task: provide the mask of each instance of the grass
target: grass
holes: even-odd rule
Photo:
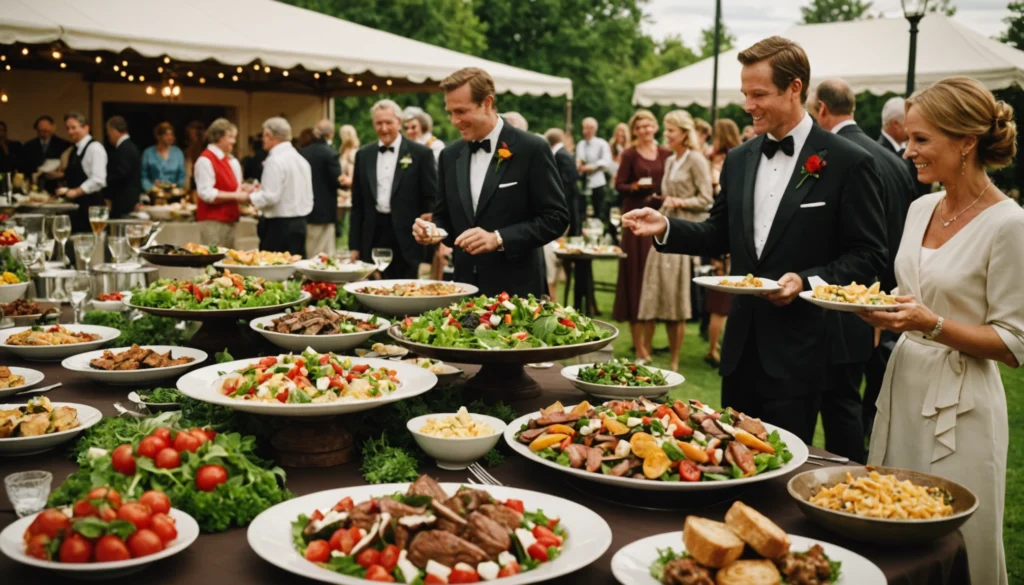
[[[1024,369],[1014,370],[1000,365],[1008,405],[1009,433],[1010,441],[1007,466],[1004,524],[1004,542],[1010,583],[1024,582],[1024,508],[1021,504],[1024,499]],[[679,361],[679,371],[687,378],[683,388],[675,393],[680,398],[694,398],[715,407],[720,405],[721,377],[703,359],[709,345],[699,337],[697,322],[687,324],[685,339]],[[634,359],[632,341],[627,323],[610,321],[615,294],[606,292],[596,292],[597,304],[602,313],[601,319],[614,323],[621,331],[613,346],[615,357]],[[653,366],[668,368],[670,359],[667,350],[659,352],[658,348],[667,348],[667,339],[664,326],[659,325],[654,338]],[[614,283],[617,279],[617,261],[594,261],[594,276],[596,281]],[[820,419],[813,443],[818,447],[824,446]]]

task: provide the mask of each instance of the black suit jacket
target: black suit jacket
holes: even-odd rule
[[[884,135],[880,135],[876,141],[888,151],[896,155],[903,163],[912,177],[915,192],[914,199],[932,192],[932,184],[922,183],[918,181],[918,172],[912,160],[902,158],[902,151],[897,151],[889,140]]]
[[[556,165],[561,182],[563,192],[565,196],[570,218],[569,235],[576,236],[582,234],[582,217],[580,217],[579,193],[578,184],[579,175],[577,169],[575,158],[563,147],[554,153]]]
[[[411,232],[416,218],[431,211],[437,191],[437,170],[433,152],[427,147],[403,138],[397,154],[398,159],[392,184],[390,204],[393,229],[400,246],[400,251],[407,262],[418,265],[423,256],[423,247],[416,243]],[[378,142],[374,141],[357,151],[354,164],[349,242],[350,249],[359,251],[361,259],[369,262],[373,245],[373,231],[376,220]],[[407,157],[411,160],[405,169],[401,161]]]
[[[816,275],[831,283],[872,282],[884,268],[887,257],[879,172],[869,154],[852,143],[814,126],[798,156],[797,165],[780,202],[760,258],[756,255],[753,238],[755,177],[761,160],[762,135],[730,150],[721,173],[721,190],[705,222],[693,222],[670,218],[670,231],[661,251],[715,257],[730,252],[733,275],[753,274],[778,280],[786,272],[798,273],[809,291],[808,277]],[[735,296],[723,344],[721,371],[724,376],[735,372],[746,344],[755,343],[766,374],[779,379],[810,379],[822,374],[826,356],[824,311],[800,298],[781,308],[755,296]],[[827,162],[818,179],[809,176],[798,189],[805,161],[816,153]]]
[[[38,137],[31,140],[25,143],[22,150],[22,172],[30,174],[36,171],[41,164],[47,159],[59,159],[65,150],[72,146],[72,144],[59,136],[52,135],[45,151],[43,150],[41,142]]]
[[[339,183],[338,178],[341,174],[341,167],[337,152],[323,139],[316,139],[313,143],[301,149],[300,154],[309,162],[311,169],[314,201],[312,211],[307,218],[308,222],[314,224],[332,224],[337,222],[338,213],[337,204]]]
[[[467,142],[460,140],[446,147],[440,154],[438,179],[439,193],[434,211],[434,222],[448,231],[449,236],[445,243],[454,249],[453,258],[456,281],[477,285],[483,294],[495,295],[504,291],[510,294],[541,296],[547,292],[543,246],[563,234],[569,224],[569,214],[554,156],[546,140],[514,128],[505,122],[497,144],[493,146],[492,157],[474,213],[469,179],[470,155]],[[454,246],[455,237],[474,226],[487,231],[500,231],[505,250],[473,256]],[[499,164],[495,152],[503,142],[513,155]]]
[[[106,186],[104,190],[104,197],[111,201],[110,217],[113,219],[125,217],[134,210],[140,199],[141,185],[141,154],[130,138],[111,150],[108,159]]]
[[[6,153],[0,148],[0,173],[6,173],[20,171],[23,167],[23,145],[17,141],[8,140],[6,144],[7,148]]]

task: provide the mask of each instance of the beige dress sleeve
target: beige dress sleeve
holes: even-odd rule
[[[988,264],[988,278],[986,284],[986,295],[988,303],[986,323],[992,326],[1019,363],[1024,365],[1024,289],[1021,285],[1021,280],[1024,270],[1024,222],[1016,221],[1008,221],[1002,223],[996,233]]]

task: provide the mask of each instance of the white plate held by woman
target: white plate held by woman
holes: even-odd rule
[[[614,577],[623,585],[662,585],[650,573],[650,566],[659,556],[658,549],[672,548],[677,553],[685,551],[681,532],[677,531],[648,537],[628,544],[615,553],[611,562],[611,567]],[[825,542],[790,534],[791,552],[805,552],[816,544],[820,544],[829,560],[842,562],[840,576],[833,585],[886,585],[887,581],[881,569],[864,557],[847,549]]]
[[[64,359],[62,365],[65,369],[81,373],[89,379],[108,384],[121,385],[143,385],[171,378],[176,378],[192,368],[201,365],[208,357],[207,353],[197,349],[186,347],[155,345],[146,345],[142,348],[153,350],[161,355],[169,352],[172,359],[178,359],[184,357],[192,357],[193,361],[181,365],[157,368],[151,368],[132,370],[106,370],[95,368],[90,365],[91,360],[101,357],[105,350],[100,350],[77,355]],[[130,346],[108,350],[115,354],[130,350]]]
[[[817,298],[815,299],[813,291],[803,291],[799,293],[800,298],[825,309],[843,312],[862,312],[885,311],[898,311],[912,306],[912,304],[877,305],[861,304],[831,301]]]

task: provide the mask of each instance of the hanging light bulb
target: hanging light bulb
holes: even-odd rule
[[[192,71],[188,71],[187,74],[188,77],[191,78],[192,78],[194,74],[193,73]]]
[[[120,68],[117,64],[113,65],[113,71],[115,71],[116,72],[120,70]]]
[[[173,78],[169,78],[167,81],[168,84],[170,85],[174,85],[175,82]]]
[[[332,75],[332,71],[330,70],[328,70],[325,72],[327,76],[331,76]]]
[[[372,91],[377,91],[378,87],[376,84],[373,84],[371,87]]]
[[[221,79],[223,79],[225,76],[223,72],[219,72],[218,74],[218,78]]]
[[[237,66],[239,67],[236,67],[236,73],[242,73],[243,69],[241,66]]]
[[[53,49],[52,54],[53,59],[58,60],[60,60],[62,56],[61,52],[58,50],[54,50]]]
[[[354,81],[354,78],[350,76],[350,77],[347,78],[347,80],[350,84],[351,83]]]
[[[171,93],[171,88],[168,86],[163,86],[161,89],[161,95],[165,97],[169,97]]]
[[[165,56],[163,60],[163,61],[165,64],[169,64],[171,61],[171,59],[169,57]]]
[[[320,76],[319,72],[315,72],[313,76],[315,80],[320,78]]]
[[[392,86],[392,81],[393,80],[389,79],[386,82],[386,83],[388,86]]]
[[[122,61],[122,66],[125,67],[129,66],[128,65],[128,62],[125,60]]]
[[[6,61],[7,58],[6,55],[0,55],[0,62]]]
[[[139,77],[139,81],[142,82],[146,81],[145,80],[145,76],[144,75],[140,75]]]
[[[4,66],[6,71],[10,71],[11,70],[11,66],[12,65],[8,64]]]
[[[164,72],[164,68],[161,66],[157,68],[158,73],[162,73]]]
[[[271,72],[271,68],[269,66],[265,66],[264,69],[264,73],[268,74]]]
[[[154,95],[156,92],[155,88],[152,86],[147,86],[144,92],[148,95]]]
[[[21,53],[23,56],[27,56],[29,54],[29,50],[27,47],[22,49]]]
[[[283,70],[282,74],[284,77],[288,77],[289,75],[289,71],[287,70]]]
[[[97,64],[101,64],[103,60],[101,56],[97,55],[95,58],[95,63]]]
[[[174,97],[176,97],[180,95],[181,91],[181,87],[179,86],[174,86],[171,92]]]
[[[358,80],[357,82],[356,80],[356,85],[361,87],[363,84],[364,83],[360,80]]]
[[[65,62],[61,62],[60,64],[60,68],[62,69],[66,69],[67,65]]]
[[[120,76],[122,77],[126,77],[127,73],[127,72],[123,70],[120,72]]]
[[[0,102],[4,103],[8,103],[9,100],[8,95],[5,90],[0,90]]]
[[[238,80],[239,79],[237,75],[233,75],[232,77],[232,81],[237,82]]]
[[[205,77],[200,77],[199,79],[199,83],[201,84],[205,84],[206,82],[206,81]]]
[[[254,69],[255,71],[259,71],[260,69],[260,64],[258,63],[254,63]]]
[[[128,79],[129,82],[133,82],[134,80],[134,75],[128,75],[127,79]]]

